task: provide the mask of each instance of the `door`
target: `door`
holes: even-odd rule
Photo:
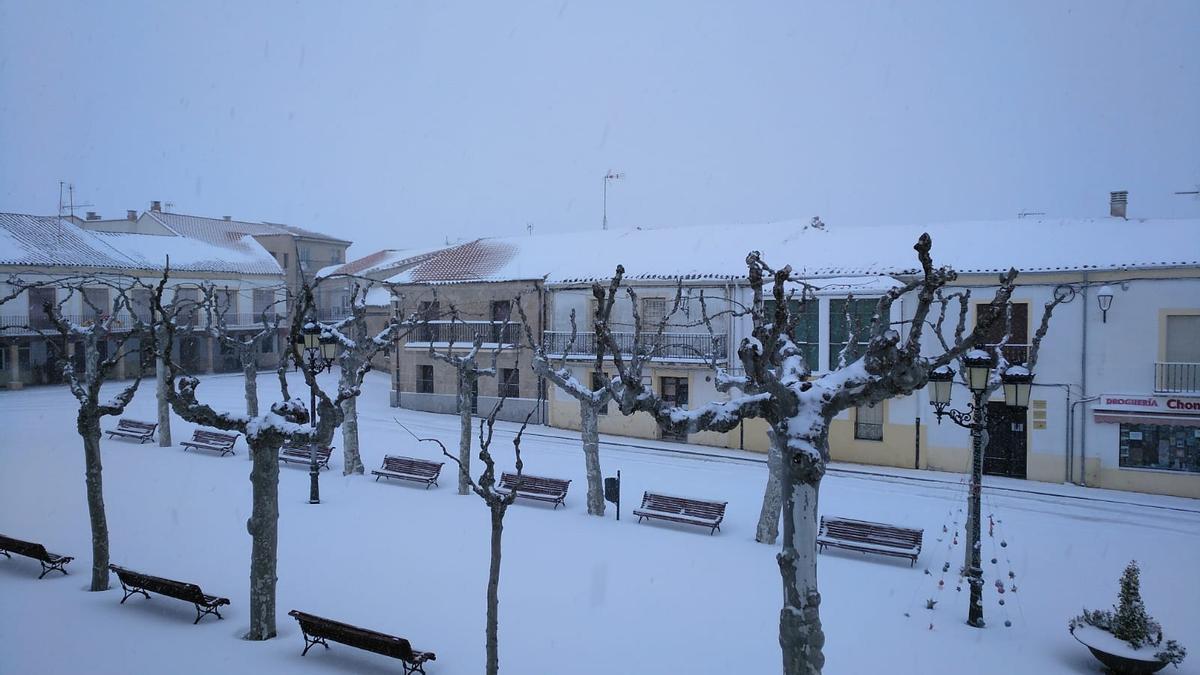
[[[661,397],[666,403],[682,407],[686,407],[688,403],[688,379],[684,377],[660,377],[660,391]],[[662,435],[663,440],[681,441],[686,442],[687,438],[687,433],[673,433],[663,430]]]
[[[988,402],[987,407],[987,437],[984,452],[983,472],[987,474],[1026,479],[1027,449],[1026,417],[1028,412],[1024,409],[1011,408],[1002,402]]]

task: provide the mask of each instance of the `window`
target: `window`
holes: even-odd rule
[[[28,295],[29,321],[31,327],[41,329],[52,328],[51,323],[44,310],[45,304],[56,304],[56,290],[52,288],[32,288],[27,291]]]
[[[417,374],[416,391],[419,393],[434,393],[434,377],[432,365],[419,365]]]
[[[642,298],[641,315],[643,330],[652,330],[656,329],[666,316],[666,298]]]
[[[1144,424],[1129,424],[1122,423],[1120,427],[1119,444],[1119,466],[1125,468],[1142,468],[1200,473],[1200,428],[1196,427]]]
[[[421,342],[432,342],[436,340],[437,336],[437,325],[431,325],[425,322],[433,321],[437,319],[440,311],[439,301],[421,301],[418,306],[417,319],[422,322],[416,332],[416,341]]]
[[[883,441],[883,426],[884,420],[882,403],[871,406],[857,406],[855,414],[855,425],[854,438],[862,440]]]
[[[863,354],[869,341],[868,333],[878,303],[878,299],[871,298],[867,299],[832,299],[829,306],[830,322],[829,369],[833,370],[837,368],[842,350],[847,345],[852,328],[855,335],[855,343],[846,351],[846,362],[850,363]],[[881,320],[891,320],[888,316]]]
[[[1170,363],[1200,363],[1200,314],[1195,315],[1170,315],[1166,317],[1165,360]]]
[[[224,288],[216,291],[214,295],[216,306],[215,311],[217,315],[221,317],[229,324],[241,324],[237,317],[238,311],[238,291],[234,289]]]
[[[814,298],[805,302],[794,300],[789,301],[789,311],[796,324],[791,336],[794,342],[800,349],[809,368],[816,371],[819,367],[819,308],[818,303]],[[775,300],[764,300],[765,321],[774,322]]]
[[[199,290],[195,288],[175,288],[173,307],[179,310],[175,320],[182,325],[189,325],[194,323],[197,317],[197,309],[199,298]]]
[[[520,398],[519,375],[519,370],[516,368],[502,368],[500,371],[500,379],[498,385],[498,392],[501,397]]]
[[[591,388],[593,392],[599,391],[607,385],[608,378],[606,374],[602,373],[593,372],[591,374]],[[608,411],[608,406],[606,405],[597,410],[598,415],[606,415]]]
[[[130,302],[134,316],[142,322],[149,323],[151,319],[151,291],[148,289],[132,289],[130,292]]]
[[[109,289],[103,287],[82,289],[81,310],[81,318],[85,323],[97,320],[112,313],[109,298]]]
[[[663,401],[667,404],[686,408],[688,403],[688,377],[660,377],[660,394]],[[687,431],[669,431],[663,430],[661,439],[666,440],[687,441]]]
[[[495,343],[511,343],[511,323],[507,328],[505,325],[511,318],[512,305],[511,301],[491,301],[491,341]]]
[[[289,260],[289,254],[285,252],[282,255],[282,265],[285,271],[288,269],[290,261]]]
[[[1028,361],[1029,338],[1028,325],[1029,313],[1029,304],[1014,302],[1010,304],[1012,309],[1011,324],[1011,335],[1003,351],[1004,357],[1011,363],[1024,363]],[[1003,314],[992,325],[990,330],[984,335],[983,346],[992,352],[1005,336],[1007,322]],[[976,305],[976,325],[987,313],[987,304],[981,303]]]
[[[268,320],[273,320],[275,313],[275,294],[273,290],[268,290],[257,289],[253,291],[253,311],[254,315],[253,319],[255,322],[260,321],[265,313]]]
[[[275,341],[276,335],[271,334],[264,337],[261,343],[260,348],[261,353],[266,354],[273,353],[275,348]]]
[[[310,262],[311,258],[311,252],[310,248],[305,246],[298,247],[298,256],[299,260],[302,264],[306,264]]]

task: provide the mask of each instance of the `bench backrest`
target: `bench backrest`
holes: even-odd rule
[[[220,432],[198,429],[194,431],[193,442],[216,446],[232,446],[237,442],[238,434],[229,434]]]
[[[111,569],[127,584],[145,589],[146,591],[176,598],[186,601],[204,603],[204,595],[198,585],[154,576],[119,567],[115,565],[109,565]]]
[[[121,418],[118,423],[118,429],[125,431],[148,432],[152,432],[157,428],[157,423],[149,423],[131,419]]]
[[[500,486],[509,489],[516,489],[520,491],[552,495],[560,495],[566,492],[571,481],[568,480],[524,474],[520,475],[504,472],[501,477]]]
[[[922,545],[923,531],[904,527],[873,522],[822,516],[820,526],[820,533],[839,539],[894,546],[904,548],[916,548]]]
[[[0,535],[0,549],[28,557],[45,561],[49,561],[49,555],[45,549],[44,545],[16,539],[2,535]]]
[[[718,502],[671,496],[645,492],[641,508],[671,513],[714,519],[723,518],[727,502]]]
[[[382,468],[387,471],[430,477],[438,476],[444,463],[408,457],[387,455],[384,459]]]
[[[298,446],[285,444],[282,448],[282,452],[290,456],[300,456],[307,457],[311,455],[311,449],[309,445]],[[332,448],[328,446],[317,446],[317,454],[319,458],[327,458],[331,456]]]
[[[302,631],[309,635],[332,640],[340,643],[408,661],[414,660],[414,653],[408,640],[301,612],[293,610],[288,613],[299,621]]]

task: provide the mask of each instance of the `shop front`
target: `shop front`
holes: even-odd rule
[[[1116,466],[1104,466],[1102,483],[1115,483],[1111,487],[1184,496],[1200,497],[1200,397],[1113,394],[1101,396],[1093,408],[1093,419],[1097,424],[1114,425],[1116,433],[1104,433],[1101,437],[1115,440]],[[1104,455],[1111,458],[1111,447]]]

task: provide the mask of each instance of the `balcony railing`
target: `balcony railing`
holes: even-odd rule
[[[664,333],[660,342],[656,342],[654,333],[643,333],[642,352],[655,360],[709,362],[714,358],[719,363],[727,362],[727,344],[725,335],[712,336],[706,333]],[[570,331],[545,331],[543,337],[548,355],[576,359],[594,358],[596,349],[595,332],[578,332],[569,353],[565,353],[570,339]],[[634,333],[630,332],[613,333],[613,337],[623,356],[632,356],[634,345]]]
[[[1193,393],[1200,392],[1200,363],[1172,362],[1156,362],[1155,367],[1155,391],[1163,393]]]
[[[513,345],[520,343],[522,327],[518,324],[486,321],[458,321],[436,320],[418,325],[410,336],[407,344],[411,346],[427,345],[429,343],[452,343],[465,347],[471,345],[477,335],[481,336],[483,343]]]
[[[40,333],[53,334],[57,332],[55,326],[44,313],[38,311],[27,314],[7,315],[0,315],[0,332],[10,335],[23,334],[34,335]],[[64,319],[71,323],[83,326],[91,325],[99,319],[107,319],[107,315],[98,315],[94,313],[84,314],[66,314],[62,315]],[[117,313],[116,320],[112,325],[115,332],[132,329],[135,323],[132,316],[126,312]]]

